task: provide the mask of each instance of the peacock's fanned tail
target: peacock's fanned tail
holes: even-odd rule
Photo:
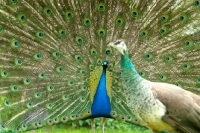
[[[92,100],[95,94],[102,71],[102,60],[108,60],[109,64],[107,70],[107,93],[110,99],[112,110],[110,114],[113,118],[127,121],[138,124],[142,124],[139,118],[136,117],[128,107],[124,97],[123,90],[121,83],[121,75],[119,61],[115,59],[120,57],[117,51],[116,54],[107,44],[112,41],[118,39],[123,39],[127,42],[131,59],[140,75],[152,81],[162,81],[175,84],[194,92],[199,93],[200,80],[199,67],[199,37],[200,33],[199,20],[200,0],[137,0],[133,1],[127,0],[62,0],[1,0],[0,3],[0,126],[1,124],[0,132],[16,132],[25,131],[72,120],[90,118],[91,113]]]

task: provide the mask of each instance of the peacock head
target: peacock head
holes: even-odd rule
[[[126,51],[127,53],[127,47],[124,41],[124,40],[121,39],[113,42],[111,42],[107,45],[114,48],[116,48],[123,56]]]
[[[108,60],[103,60],[102,65],[103,67],[107,68],[108,64]]]

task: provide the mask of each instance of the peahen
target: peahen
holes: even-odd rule
[[[200,133],[200,96],[199,96],[176,85],[158,82],[152,82],[145,79],[138,73],[132,63],[128,53],[128,48],[123,40],[118,40],[108,45],[118,50],[121,54],[121,63],[122,79],[124,90],[124,94],[126,98],[128,106],[133,112],[137,116],[154,132],[162,132],[177,133],[181,132],[190,133]],[[170,79],[175,80],[180,77],[172,75]],[[184,76],[188,76],[186,72]],[[181,52],[177,54],[182,54]]]
[[[196,116],[187,112],[192,111],[192,106],[188,106],[182,99],[191,100],[188,95],[195,96],[198,100],[198,96],[189,92],[185,95],[186,91],[178,92],[173,92],[177,89],[176,85],[193,92],[199,94],[200,79],[199,66],[200,16],[200,0],[84,0],[0,0],[0,116],[0,123],[1,127],[0,132],[21,132],[40,128],[49,125],[57,124],[75,120],[91,118],[94,131],[94,123],[93,119],[97,117],[104,117],[103,124],[106,117],[130,122],[143,126],[147,126],[156,132],[157,130],[176,132],[174,128],[178,128],[180,131],[193,133],[199,131],[198,122],[190,123],[199,118],[197,114]],[[129,58],[127,52],[124,57],[124,61],[131,59],[134,63],[138,73],[133,69],[137,78],[151,84],[148,80],[164,82],[172,84],[172,88],[161,96],[157,91],[164,92],[162,86],[167,84],[161,84],[161,89],[152,91],[148,89],[142,93],[131,91],[130,87],[135,85],[136,89],[146,85],[133,81],[132,83],[126,76],[132,76],[132,71],[125,73],[121,72],[118,52],[113,51],[113,48],[107,46],[108,43],[122,38],[126,43],[129,50]],[[187,108],[186,112],[176,109],[165,112],[168,106],[182,107]],[[174,100],[174,103],[163,98],[169,98],[172,94],[179,98],[181,96],[181,100]],[[165,100],[155,101],[155,107],[161,107],[159,111],[153,109],[154,101],[156,97]],[[178,112],[184,120],[170,114],[171,112]],[[160,116],[159,120],[156,124],[152,121],[156,116]],[[113,44],[122,44],[123,41],[118,41]],[[146,102],[142,99],[145,94]],[[144,117],[143,114],[151,114]],[[120,47],[119,51],[123,52]]]

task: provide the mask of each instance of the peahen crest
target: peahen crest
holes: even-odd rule
[[[121,73],[119,63],[119,54],[106,45],[110,42],[119,39],[123,39],[128,43],[130,58],[134,61],[136,69],[141,76],[151,80],[165,82],[181,86],[188,90],[199,94],[200,79],[199,68],[199,40],[200,33],[199,20],[200,0],[194,0],[189,1],[183,0],[114,0],[110,1],[106,0],[42,0],[0,0],[0,119],[0,132],[21,132],[59,123],[64,123],[68,121],[97,117],[109,117],[134,123],[134,124],[143,125],[142,119],[136,117],[128,107],[121,81]],[[93,116],[94,111],[91,107],[98,107],[99,104],[93,103],[96,99],[102,101],[94,95],[101,96],[101,92],[97,94],[98,88],[104,88],[106,92],[103,98],[107,97],[107,106],[105,110],[107,115],[97,115]],[[108,59],[107,67],[101,64]]]

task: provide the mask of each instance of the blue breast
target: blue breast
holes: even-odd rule
[[[103,70],[99,83],[96,93],[94,97],[93,103],[92,106],[92,114],[91,118],[100,117],[110,117],[111,108],[110,99],[107,94],[106,85],[106,68],[103,68]]]

